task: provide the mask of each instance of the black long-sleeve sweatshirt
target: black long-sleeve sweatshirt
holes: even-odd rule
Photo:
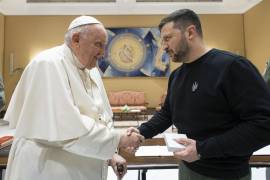
[[[187,134],[188,138],[196,140],[197,151],[201,155],[201,159],[192,163],[184,162],[188,167],[196,172],[210,177],[223,179],[230,178],[238,178],[247,175],[249,171],[249,167],[248,162],[251,155],[254,151],[266,145],[270,144],[270,91],[257,69],[247,60],[243,57],[224,51],[212,49],[194,62],[190,63],[185,63],[173,72],[169,78],[168,91],[164,105],[161,110],[154,115],[150,120],[139,127],[140,133],[146,138],[150,138],[166,130],[170,125],[174,124],[178,129],[179,133]]]

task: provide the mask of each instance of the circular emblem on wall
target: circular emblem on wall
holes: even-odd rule
[[[134,34],[130,33],[121,33],[114,37],[110,43],[108,50],[109,50],[108,55],[109,63],[116,69],[120,71],[126,72],[130,72],[135,70],[138,69],[143,66],[145,60],[146,52],[146,47],[142,39],[138,36]]]

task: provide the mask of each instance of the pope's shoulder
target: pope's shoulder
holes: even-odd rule
[[[29,66],[38,66],[43,65],[41,66],[47,65],[51,66],[56,65],[59,63],[61,63],[61,59],[63,59],[63,55],[62,46],[58,46],[42,51],[39,53],[30,61]]]

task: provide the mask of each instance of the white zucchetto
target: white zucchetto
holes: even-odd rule
[[[70,24],[68,28],[68,30],[70,30],[77,27],[84,25],[91,24],[103,24],[95,18],[90,16],[80,16],[76,18],[75,18]]]

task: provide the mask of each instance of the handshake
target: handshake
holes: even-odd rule
[[[135,128],[131,127],[127,129],[126,132],[122,133],[120,139],[120,141],[118,147],[120,148],[124,148],[130,153],[135,153],[136,151],[139,147],[144,141],[144,137],[141,135],[140,134],[139,130]]]
[[[139,147],[144,141],[144,137],[141,135],[140,134],[138,129],[131,127],[121,134],[119,143],[118,148],[124,148],[127,152],[131,153],[135,153],[136,151]],[[109,162],[109,163],[112,167],[115,173],[118,178],[118,180],[122,179],[125,174],[126,174],[127,170],[127,164],[125,159],[121,156],[117,154],[114,154],[112,158]]]

